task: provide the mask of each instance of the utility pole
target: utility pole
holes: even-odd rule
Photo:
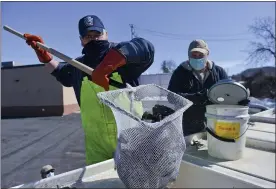
[[[133,24],[129,24],[131,29],[131,38],[132,40],[135,36],[135,32],[134,25]]]

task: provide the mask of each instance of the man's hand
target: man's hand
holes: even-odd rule
[[[26,43],[32,47],[35,51],[40,62],[45,63],[49,63],[53,58],[51,54],[44,50],[38,47],[36,43],[39,42],[43,44],[44,44],[44,42],[42,38],[41,37],[29,34],[24,34],[24,36],[26,39]]]
[[[249,105],[250,101],[249,99],[244,99],[246,100],[242,100],[238,102],[238,105],[247,106]]]
[[[207,104],[207,103],[209,100],[207,96],[207,90],[203,89],[205,90],[195,93],[181,93],[180,95],[184,97],[185,98],[186,98],[191,101],[196,105],[203,105]]]
[[[109,80],[108,76],[118,68],[126,64],[126,59],[124,55],[120,52],[117,50],[113,48],[111,48],[104,58],[103,60],[96,68],[92,73],[92,82],[93,82],[102,87],[107,91],[108,89],[109,91]]]

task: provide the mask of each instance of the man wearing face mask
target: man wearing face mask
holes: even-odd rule
[[[193,105],[183,113],[183,131],[185,136],[199,132],[203,131],[205,127],[205,105],[213,104],[208,100],[207,94],[207,90],[213,85],[220,80],[224,79],[228,79],[228,76],[224,69],[208,59],[209,51],[208,45],[205,41],[201,40],[195,40],[190,43],[188,50],[188,54],[189,60],[186,61],[180,64],[173,73],[171,79],[169,83],[168,90],[179,94],[192,101]]]
[[[54,174],[55,169],[50,165],[46,165],[42,167],[41,171],[40,172],[42,180],[43,179],[50,177],[55,176],[55,172]]]
[[[139,85],[138,80],[139,76],[152,65],[154,58],[154,46],[148,41],[142,38],[135,38],[129,41],[123,42],[116,44],[108,41],[108,35],[103,23],[96,15],[89,15],[80,19],[78,25],[81,43],[83,47],[82,56],[75,59],[94,69],[92,77],[74,67],[67,63],[60,63],[53,59],[52,55],[41,49],[37,48],[35,42],[44,42],[41,38],[37,36],[26,34],[27,42],[35,51],[39,59],[56,79],[64,86],[74,88],[75,94],[81,110],[81,117],[85,135],[86,157],[86,163],[89,165],[113,158],[113,153],[115,152],[117,141],[117,136],[116,123],[112,112],[110,108],[100,103],[96,93],[108,90],[112,90],[126,87],[126,83],[135,86]]]

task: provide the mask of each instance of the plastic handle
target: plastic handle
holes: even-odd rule
[[[90,75],[92,75],[93,69],[70,57],[54,49],[49,47],[44,44],[37,42],[37,45],[44,50],[45,50],[55,56],[61,59],[75,67],[84,72]],[[25,40],[27,40],[26,39],[23,34],[13,29],[8,26],[3,26],[3,29]]]

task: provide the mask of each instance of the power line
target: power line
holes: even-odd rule
[[[138,29],[143,31],[143,33],[150,34],[150,35],[165,38],[171,40],[182,40],[190,41],[192,40],[191,34],[189,38],[188,35],[179,34],[175,34],[162,32],[155,31],[147,29],[141,29],[137,27],[133,25],[135,24],[130,24],[131,32],[131,39],[138,36],[135,29]],[[251,39],[241,38],[231,38],[225,39],[219,38],[221,39],[215,38],[204,38],[204,40],[209,41],[216,42],[220,42],[237,41],[249,40]],[[232,36],[239,35],[243,34],[241,33],[239,34],[232,34]]]
[[[148,34],[152,35],[150,36],[155,36],[165,38],[171,40],[177,40],[190,41],[194,39],[190,38],[185,38],[169,36],[157,34],[147,33]],[[221,39],[214,39],[204,38],[204,40],[209,41],[217,42],[230,41],[238,41],[245,40],[249,40],[251,39],[241,38],[237,38]]]
[[[180,40],[191,40],[191,37],[196,35],[181,34],[177,34],[161,32],[147,29],[143,29],[133,25],[136,29],[143,31],[145,33],[150,34],[154,36],[164,37],[164,38]],[[236,38],[222,39],[218,39],[218,37],[231,37],[248,34],[249,33],[240,33],[238,34],[224,35],[215,35],[213,34],[212,36],[216,36],[215,38],[211,38],[207,39],[204,37],[205,40],[212,41],[227,41],[244,40],[248,40],[250,39],[240,38]],[[209,35],[210,38],[211,35]]]
[[[171,40],[175,40],[190,41],[194,39],[190,37],[190,38],[177,37],[169,36],[158,34],[147,33],[145,34],[150,34],[151,36],[155,36],[165,38]],[[218,39],[204,38],[204,40],[209,41],[217,42],[230,41],[236,41],[249,40],[251,39],[245,38],[236,38],[222,39]]]
[[[153,33],[157,33],[165,35],[169,35],[181,37],[188,37],[196,35],[202,35],[203,37],[203,34],[183,34],[169,33],[157,31],[144,28],[141,28],[133,25],[136,29],[145,31]],[[212,37],[230,37],[237,36],[246,35],[250,34],[247,32],[243,32],[245,33],[228,34],[227,35],[223,34],[225,35],[220,34],[216,34],[208,35],[204,34],[205,36]]]

